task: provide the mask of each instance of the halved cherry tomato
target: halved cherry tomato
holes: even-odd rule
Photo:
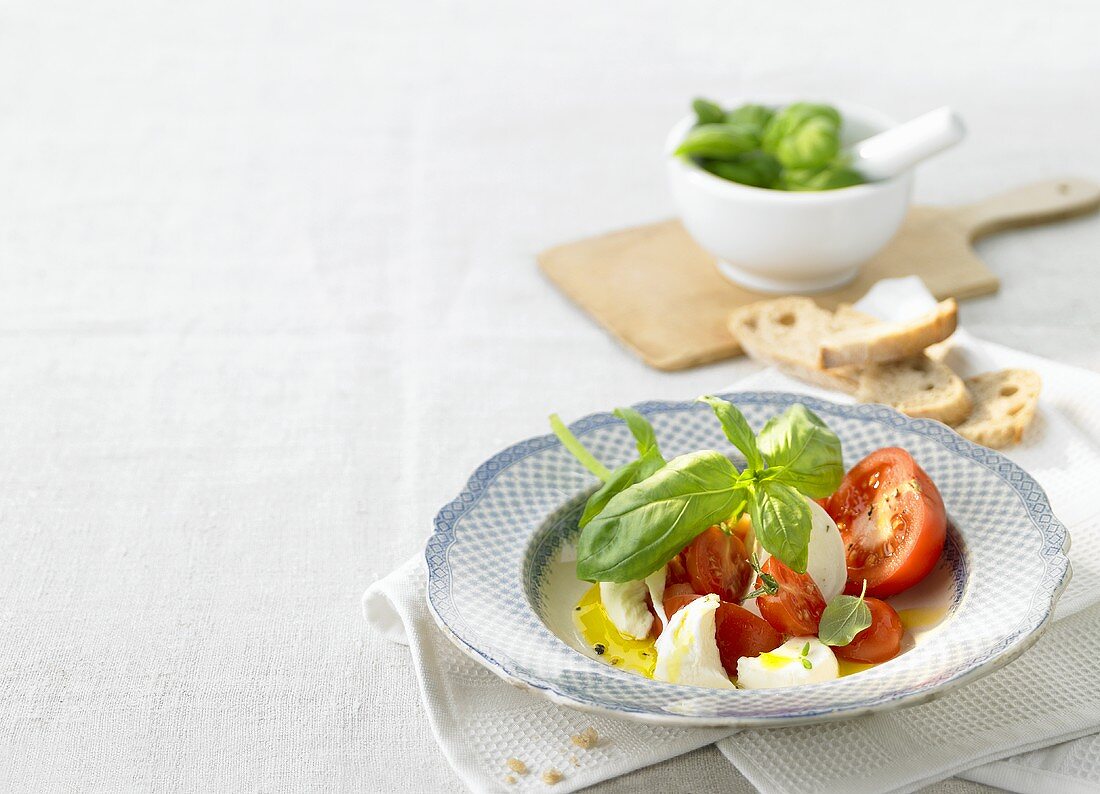
[[[933,569],[942,552],[946,534],[946,514],[941,496],[929,477],[905,450],[893,447],[876,450],[862,460],[847,473],[837,491],[822,505],[836,523],[845,544],[848,578],[847,592],[857,595],[866,579],[868,595],[884,597],[898,593],[918,583]]]
[[[722,602],[716,612],[716,622],[715,639],[723,665],[730,675],[736,675],[737,660],[743,656],[757,656],[761,653],[773,650],[782,643],[782,637],[768,623],[737,604]],[[681,608],[702,596],[691,590],[688,584],[676,584],[666,589],[664,603],[666,614],[669,619]]]
[[[739,603],[752,577],[752,571],[744,545],[736,535],[724,533],[718,526],[711,526],[692,541],[683,552],[684,561],[691,585],[697,594],[716,593],[724,602]]]
[[[865,602],[871,611],[872,622],[870,626],[857,634],[848,645],[833,648],[835,655],[843,659],[865,663],[881,663],[893,658],[899,653],[904,629],[897,612],[887,603],[875,598],[866,598]]]
[[[751,523],[751,519],[748,513],[744,513],[733,527],[733,532],[743,544],[746,549],[752,548],[755,541],[755,534]]]
[[[722,603],[716,613],[716,640],[723,666],[729,675],[737,676],[737,660],[742,657],[755,657],[762,653],[773,650],[782,644],[783,638],[769,623],[740,606],[732,603]]]
[[[791,636],[809,636],[817,634],[819,622],[826,605],[819,588],[808,574],[798,574],[775,558],[770,556],[760,570],[773,576],[780,588],[775,595],[761,595],[757,597],[756,604],[762,616],[776,631]],[[756,587],[763,586],[758,579]]]
[[[686,583],[675,583],[667,586],[664,592],[663,601],[666,617],[670,619],[682,607],[701,596],[694,591],[690,584]]]
[[[683,551],[670,560],[667,567],[666,582],[666,587],[674,584],[685,583],[689,581],[689,577],[683,559]]]

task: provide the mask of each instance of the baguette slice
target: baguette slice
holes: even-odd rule
[[[995,448],[1005,447],[1019,442],[1035,414],[1042,382],[1038,374],[1030,370],[1018,369],[1007,369],[1001,371],[986,373],[967,379],[966,383],[974,398],[974,410],[968,419],[955,428],[960,434],[976,443]]]
[[[944,340],[957,329],[957,305],[954,299],[947,299],[936,306],[932,311],[906,322],[855,326],[832,334],[820,341],[817,366],[829,369],[838,367],[895,361],[918,355],[927,347]],[[860,313],[850,307],[846,307],[842,316],[851,317]]]
[[[950,368],[922,354],[898,361],[872,363],[861,370],[856,395],[859,401],[885,403],[910,416],[934,419],[950,425],[955,425],[965,420],[971,412],[972,400],[966,385]]]
[[[733,312],[729,321],[730,330],[744,351],[753,358],[764,363],[771,364],[793,376],[817,385],[854,394],[858,388],[859,374],[854,368],[840,367],[825,371],[818,366],[818,349],[822,339],[846,328],[872,324],[875,320],[869,317],[853,317],[837,318],[833,313],[819,307],[813,300],[803,297],[786,297],[752,303]]]

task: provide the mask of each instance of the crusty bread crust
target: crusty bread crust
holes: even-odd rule
[[[954,429],[963,436],[982,445],[998,448],[1019,443],[1036,412],[1041,386],[1040,376],[1032,370],[1008,369],[983,374],[967,379],[966,383],[974,398],[974,409],[969,418]]]
[[[1018,442],[1035,414],[1041,383],[1038,375],[1028,370],[1007,370],[980,375],[964,382],[947,365],[927,354],[947,347],[940,341],[952,333],[958,316],[953,301],[944,301],[935,313],[943,320],[928,337],[937,341],[928,350],[896,360],[827,368],[819,366],[823,339],[863,338],[893,327],[874,339],[889,339],[897,333],[897,324],[882,323],[844,303],[833,313],[819,307],[810,298],[790,297],[763,301],[739,309],[730,316],[729,328],[749,356],[812,384],[849,393],[861,401],[885,403],[910,416],[930,418],[952,425],[964,436],[983,445],[1001,447]],[[935,326],[937,322],[924,322],[925,327]]]
[[[947,299],[925,314],[906,322],[867,324],[838,331],[821,340],[819,345],[817,365],[821,368],[831,369],[836,367],[895,361],[917,355],[931,345],[942,341],[955,332],[957,325],[957,305],[954,299]],[[846,306],[842,314],[846,317],[859,316],[858,311]]]
[[[972,401],[966,384],[948,367],[921,354],[899,361],[872,363],[862,369],[856,396],[861,401],[888,404],[911,417],[935,419],[951,426],[966,419],[972,408]]]
[[[858,386],[858,372],[852,368],[840,367],[826,372],[816,365],[817,349],[821,339],[844,328],[875,323],[873,317],[838,319],[833,313],[821,308],[811,299],[802,297],[787,297],[762,301],[740,308],[732,313],[729,322],[730,331],[746,353],[756,360],[773,365],[793,376],[822,387],[835,389],[854,394]]]

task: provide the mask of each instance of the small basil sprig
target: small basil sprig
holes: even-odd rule
[[[845,646],[851,643],[855,636],[870,626],[873,620],[870,609],[864,600],[867,584],[865,579],[860,596],[841,595],[836,597],[826,607],[821,616],[818,635],[821,642],[831,646]]]
[[[658,470],[614,494],[584,528],[578,542],[578,577],[591,581],[621,582],[642,579],[663,565],[706,528],[719,522],[734,522],[748,509],[759,542],[771,555],[801,574],[806,570],[812,516],[804,497],[833,492],[842,474],[840,442],[816,415],[798,404],[772,420],[757,439],[742,413],[728,401],[710,395],[699,399],[711,406],[731,443],[743,453],[748,464],[742,473],[719,451],[703,451],[677,457]]]
[[[646,418],[637,411],[627,408],[616,408],[614,414],[625,422],[636,441],[639,458],[612,471],[600,463],[569,430],[556,414],[550,416],[551,428],[562,443],[588,470],[603,482],[602,486],[589,497],[578,525],[583,528],[603,510],[612,497],[634,484],[643,480],[665,465],[665,461],[659,450],[654,430]]]
[[[776,595],[779,590],[779,585],[775,577],[768,573],[763,571],[760,565],[757,554],[753,553],[750,558],[749,565],[759,578],[760,586],[745,594],[744,598],[747,600],[758,597],[762,595]]]
[[[804,669],[811,670],[813,669],[813,665],[811,661],[808,657],[810,646],[809,642],[806,642],[801,650],[800,657],[801,663]]]

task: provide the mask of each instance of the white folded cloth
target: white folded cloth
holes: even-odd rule
[[[554,767],[565,776],[552,790],[572,791],[712,743],[762,792],[908,792],[952,775],[1028,794],[1100,790],[1100,547],[1100,375],[981,341],[960,330],[955,335],[949,361],[962,375],[1010,367],[1034,368],[1044,380],[1039,412],[1023,443],[1005,452],[1044,486],[1057,516],[1071,529],[1073,577],[1055,612],[1056,622],[1034,647],[1004,669],[948,693],[930,704],[835,723],[773,730],[677,729],[649,726],[563,708],[536,695],[511,687],[455,648],[435,625],[425,603],[425,569],[419,556],[370,587],[362,600],[367,623],[393,640],[409,644],[426,712],[442,751],[464,781],[475,791],[545,790],[540,773]],[[903,319],[934,302],[921,282],[914,278],[879,282],[857,306],[883,319]],[[725,389],[795,391],[842,402],[845,396],[813,388],[770,369]],[[602,739],[596,748],[583,750],[572,745],[569,736],[593,725]],[[510,756],[524,761],[531,772],[516,776],[504,764]]]

